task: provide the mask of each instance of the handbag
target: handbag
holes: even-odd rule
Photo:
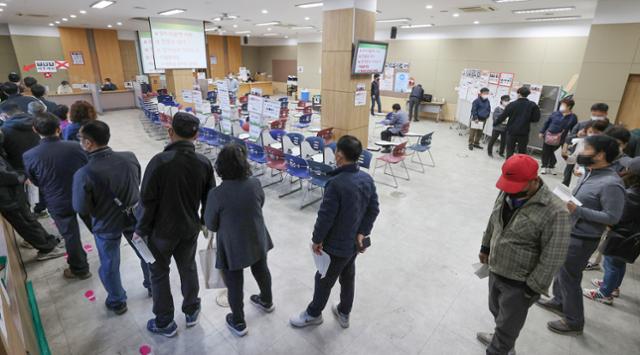
[[[601,251],[603,255],[616,257],[630,264],[634,263],[640,254],[640,233],[631,234],[630,232],[627,234],[625,229],[621,231],[628,236],[626,236],[616,231],[609,231],[600,251]]]
[[[213,242],[215,238],[212,234],[209,238],[209,241],[206,248],[199,251],[200,265],[204,276],[205,288],[210,289],[217,289],[226,288],[221,270],[215,268],[217,254],[217,250]]]
[[[563,131],[562,131],[558,133],[551,133],[547,131],[544,136],[544,143],[548,145],[554,146],[558,146],[561,144],[562,134],[563,136]]]

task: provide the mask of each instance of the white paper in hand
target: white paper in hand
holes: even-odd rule
[[[489,268],[488,264],[479,263],[475,263],[471,265],[474,269],[474,273],[481,279],[485,278],[489,276]]]
[[[574,203],[574,204],[578,206],[582,206],[582,203],[572,195],[570,188],[562,184],[559,184],[553,191],[553,193],[565,203],[570,201]]]
[[[330,256],[325,252],[323,250],[321,255],[316,254],[313,250],[313,246],[311,246],[311,251],[314,261],[316,267],[321,276],[321,279],[325,277],[330,264]]]
[[[132,241],[133,245],[145,261],[145,262],[150,263],[154,263],[155,259],[145,242],[139,235],[135,234],[134,234],[132,238]]]
[[[482,121],[473,121],[472,119],[470,126],[471,129],[483,129],[484,127],[484,122]]]

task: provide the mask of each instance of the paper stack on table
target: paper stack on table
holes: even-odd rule
[[[574,204],[578,206],[582,206],[582,203],[572,195],[570,188],[562,184],[556,187],[553,191],[554,194],[561,199],[565,203],[570,201],[574,203]]]
[[[329,267],[330,263],[330,257],[326,252],[322,251],[320,256],[313,251],[313,247],[312,246],[311,250],[315,265],[322,278],[324,278],[325,277]]]

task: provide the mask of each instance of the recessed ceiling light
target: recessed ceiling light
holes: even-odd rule
[[[79,13],[81,14],[85,14],[88,12],[85,10],[80,10]]]
[[[433,27],[435,25],[433,24],[420,24],[416,25],[405,25],[399,26],[404,29],[421,28]]]
[[[315,27],[311,26],[294,26],[289,29],[296,30],[312,29]]]
[[[556,17],[548,17],[528,18],[525,20],[530,21],[539,22],[552,21],[573,20],[574,20],[582,18],[579,16],[558,16]]]
[[[66,18],[62,18],[63,23],[64,22],[67,22],[69,20]]]
[[[273,22],[259,23],[254,26],[262,27],[260,26],[268,26],[277,25],[281,23],[277,21],[271,21]]]
[[[521,14],[540,13],[553,12],[570,11],[575,10],[575,6],[564,6],[566,7],[545,8],[528,9],[518,10],[511,11],[515,14]]]
[[[69,17],[74,18],[76,18],[78,16],[74,14],[70,14]]]
[[[236,24],[235,24],[231,27],[236,28],[239,26]]]
[[[124,24],[122,22],[118,22],[116,23],[118,26],[122,26]]]
[[[260,11],[262,12],[260,13],[264,14],[268,14],[268,10],[264,9]]]
[[[218,22],[222,20],[222,18],[221,17],[217,17],[212,19],[214,22]]]
[[[476,20],[476,21],[473,22],[473,24],[479,24],[480,22]]]
[[[426,5],[425,8],[428,9],[432,9],[433,7],[433,5]]]
[[[252,32],[250,31],[247,30],[243,31],[236,31],[235,34],[248,34]]]
[[[267,31],[271,31],[272,29],[271,28],[267,28]]]
[[[49,23],[49,26],[54,26],[54,23]]]
[[[308,20],[306,21],[310,20],[310,17],[305,17],[304,20]]]
[[[285,34],[284,38],[287,39],[290,37],[286,35]]]
[[[160,12],[157,14],[164,16],[169,16],[185,12],[187,10],[183,9],[179,9],[175,8],[177,9],[173,9]]]
[[[266,33],[264,34],[262,35],[267,37],[270,36],[278,36],[281,34],[275,33]]]
[[[110,24],[107,25],[108,28],[112,28],[113,26]]]
[[[0,8],[0,12],[4,11],[4,9]]]
[[[492,0],[497,3],[501,3],[518,2],[525,2],[530,0]]]
[[[89,6],[92,8],[101,9],[103,9],[114,4],[116,2],[114,1],[106,0],[102,0],[97,2],[96,2]]]
[[[458,13],[453,13],[452,16],[454,17],[458,17],[461,15]]]
[[[57,24],[58,24],[62,23],[59,21],[54,21],[56,25]]]
[[[0,7],[5,7],[8,5],[5,3],[0,3]]]
[[[409,18],[398,18],[396,19],[388,19],[378,20],[375,22],[382,23],[386,23],[403,22],[407,22],[412,20]]]
[[[309,3],[298,4],[294,6],[296,7],[301,8],[310,8],[319,7],[323,6],[323,2],[311,2]]]

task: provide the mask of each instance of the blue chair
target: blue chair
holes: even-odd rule
[[[303,181],[308,180],[311,178],[309,173],[307,161],[297,156],[289,154],[285,154],[286,171],[285,171],[290,178],[291,183],[294,183],[293,179],[296,178],[298,179],[299,187],[288,191],[284,193],[279,195],[280,198],[284,197],[296,192],[303,190]],[[306,190],[301,201],[301,209],[303,206],[306,195]]]
[[[422,136],[418,139],[417,143],[407,148],[414,152],[410,154],[412,156],[411,161],[413,163],[419,164],[421,169],[420,172],[425,173],[424,165],[425,166],[435,167],[435,162],[431,152],[431,148],[432,140],[434,132],[432,132]],[[428,152],[431,160],[431,164],[424,163],[421,157],[421,153],[426,153],[424,152]],[[416,162],[415,157],[419,158]]]
[[[260,174],[253,173],[254,177],[260,176],[264,174],[265,167],[267,163],[267,158],[263,147],[259,145],[252,142],[246,141],[247,153],[247,157],[250,163],[251,163],[255,166],[260,170]]]
[[[246,146],[246,142],[238,137],[232,136],[231,138],[231,142],[237,144],[241,146]]]
[[[310,159],[321,162],[324,162],[324,140],[320,137],[307,137],[303,143],[302,141],[301,150],[301,157],[308,160]]]
[[[218,133],[218,147],[223,147],[228,144],[232,142],[232,136],[219,132]]]
[[[372,153],[366,150],[363,150],[358,160],[358,165],[363,168],[368,169],[370,169],[370,164],[372,160]]]
[[[324,194],[324,190],[329,181],[331,177],[327,174],[334,169],[332,166],[322,163],[317,162],[309,158],[307,161],[309,169],[309,173],[310,177],[308,186],[307,193],[311,192],[313,190],[313,186],[320,188],[322,190],[322,194]],[[301,208],[306,207],[322,199],[322,196],[318,198],[305,204]]]
[[[304,114],[299,118],[299,122],[294,124],[293,127],[300,129],[303,129],[309,127],[311,123],[312,117],[312,115],[310,114]]]
[[[286,154],[290,154],[300,156],[302,143],[305,139],[304,135],[297,133],[288,133],[282,137],[282,142],[283,152]]]

